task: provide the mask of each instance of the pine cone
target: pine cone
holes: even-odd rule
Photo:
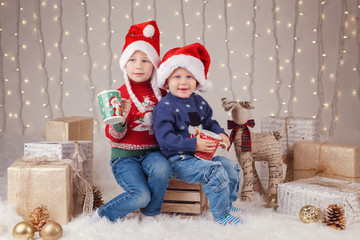
[[[326,210],[323,222],[325,224],[328,226],[338,230],[342,230],[345,229],[346,225],[346,222],[345,211],[343,207],[343,206],[335,204],[330,204]]]
[[[93,193],[94,197],[93,210],[95,210],[100,207],[104,204],[104,202],[102,198],[102,194],[100,190],[95,186],[93,186]]]
[[[103,199],[102,198],[102,194],[100,190],[95,186],[92,186],[93,194],[94,197],[93,202],[93,209],[94,211],[98,208],[102,206],[104,203]],[[85,194],[83,197],[83,201],[85,198]]]
[[[48,210],[46,207],[46,206],[41,205],[41,206],[34,209],[31,213],[29,217],[30,218],[30,222],[33,226],[35,229],[35,231],[39,231],[40,232],[42,227],[47,223],[49,222],[53,222],[55,220],[50,219]]]

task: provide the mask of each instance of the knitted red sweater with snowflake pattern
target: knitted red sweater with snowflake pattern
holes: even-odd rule
[[[140,113],[138,109],[132,101],[132,103],[130,112],[125,125],[121,126],[120,124],[106,125],[105,132],[110,141],[111,151],[111,158],[124,157],[139,156],[158,149],[158,144],[155,138],[152,122],[152,112],[158,102],[151,85],[150,81],[139,83],[129,80],[133,92],[139,101],[143,104],[146,109],[146,113]],[[131,99],[125,85],[123,85],[118,89],[121,93],[121,99]],[[167,91],[161,90],[162,95],[165,96]],[[152,123],[148,123],[150,119]]]

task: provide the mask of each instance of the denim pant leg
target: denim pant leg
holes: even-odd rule
[[[115,222],[117,219],[125,217],[128,213],[132,212],[140,208],[147,206],[150,200],[151,196],[150,191],[148,187],[146,177],[140,164],[140,159],[135,157],[128,158],[120,157],[111,160],[111,165],[114,176],[119,185],[122,187],[125,192],[117,196],[104,205],[99,208],[98,211],[99,216],[108,218],[110,221]]]
[[[151,152],[143,159],[142,163],[142,167],[144,172],[148,177],[148,186],[150,190],[151,194],[151,199],[149,203],[146,207],[141,209],[141,211],[144,215],[151,216],[158,215],[161,211],[162,204],[164,197],[169,181],[171,173],[171,166],[169,161],[159,152]]]
[[[202,187],[209,201],[210,205],[210,210],[214,218],[220,218],[224,217],[229,214],[229,181],[228,176],[225,170],[222,166],[220,162],[217,162],[202,160],[190,155],[176,155],[168,159],[172,165],[174,177],[189,183],[204,184]]]
[[[220,162],[221,164],[225,169],[228,175],[230,182],[229,186],[230,194],[229,200],[230,204],[230,209],[231,207],[233,202],[237,200],[241,183],[241,175],[240,177],[241,166],[233,161],[225,157],[221,156],[217,156],[212,159],[212,161]]]

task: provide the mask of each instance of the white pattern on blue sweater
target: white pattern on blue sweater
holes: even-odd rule
[[[190,138],[189,127],[193,121],[201,124],[200,128],[208,130],[218,134],[225,133],[224,129],[219,124],[216,120],[212,119],[213,112],[210,106],[203,97],[195,93],[194,93],[188,98],[179,98],[173,95],[169,92],[156,106],[153,113],[155,135],[164,156],[168,158],[171,156],[181,154],[194,154],[196,147],[196,138]]]

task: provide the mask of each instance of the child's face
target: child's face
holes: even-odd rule
[[[175,96],[181,98],[189,98],[190,96],[195,90],[197,86],[197,81],[194,77],[191,72],[190,72],[186,69],[181,67],[174,70],[171,75],[167,78],[166,82],[165,87],[168,87],[170,92]]]
[[[135,51],[128,61],[125,66],[127,72],[128,78],[136,82],[144,82],[150,79],[151,76],[153,72],[153,67],[154,69],[152,62],[148,59],[147,54],[141,51]]]

